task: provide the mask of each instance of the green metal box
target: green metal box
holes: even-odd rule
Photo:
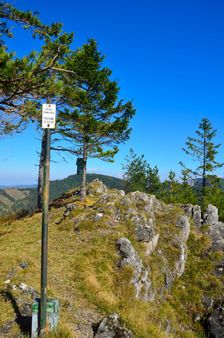
[[[59,301],[55,299],[48,299],[47,302],[47,306],[46,310],[47,316],[47,332],[49,332],[57,329],[58,323],[59,305]],[[40,320],[40,300],[38,297],[32,305],[32,327],[31,338],[35,338],[38,337],[38,334],[40,330],[40,324],[39,326]]]

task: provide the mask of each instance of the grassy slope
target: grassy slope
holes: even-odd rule
[[[201,299],[202,293],[209,294],[223,295],[223,283],[211,274],[216,257],[206,253],[210,243],[206,235],[200,234],[193,227],[189,243],[189,258],[184,276],[175,282],[172,292],[165,293],[162,301],[158,301],[154,303],[145,303],[134,298],[133,289],[130,283],[132,273],[129,268],[119,272],[117,266],[118,256],[115,249],[115,243],[118,238],[125,237],[131,239],[135,247],[139,252],[144,264],[149,263],[152,271],[153,285],[158,288],[163,282],[160,259],[156,253],[147,258],[143,256],[144,246],[134,240],[134,230],[129,224],[121,222],[116,228],[107,227],[106,222],[109,215],[105,215],[104,221],[91,221],[92,209],[85,209],[90,216],[79,225],[78,231],[74,231],[74,220],[83,213],[83,204],[59,224],[55,224],[62,219],[64,209],[62,205],[75,199],[71,197],[60,201],[61,208],[52,207],[49,220],[49,250],[48,293],[49,297],[60,298],[60,320],[61,334],[56,337],[88,337],[77,326],[85,326],[88,320],[96,321],[104,315],[114,312],[118,312],[126,324],[134,333],[134,338],[163,338],[167,337],[186,338],[204,337],[203,331],[198,323],[193,320],[195,314],[204,310]],[[4,300],[5,287],[3,283],[11,269],[17,267],[20,262],[24,261],[29,263],[29,267],[23,270],[18,268],[12,283],[18,285],[21,281],[39,290],[40,278],[40,237],[41,213],[36,213],[31,217],[27,217],[8,225],[0,224],[0,283],[1,287],[0,306],[0,326],[8,321],[13,320],[15,316],[11,302]],[[176,219],[180,212],[179,208],[175,208],[169,213],[158,215],[157,222],[160,233],[159,250],[163,251],[171,265],[176,255],[175,247],[171,247],[167,244],[177,230],[176,225]],[[19,332],[19,326],[14,322],[8,338]],[[165,332],[168,320],[172,322],[174,333],[170,334]],[[95,203],[97,196],[87,198],[84,204],[90,206]],[[19,296],[19,291],[10,291],[15,298]]]

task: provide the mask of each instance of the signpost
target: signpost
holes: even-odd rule
[[[40,335],[44,335],[46,330],[47,306],[47,267],[48,245],[48,219],[49,197],[49,183],[50,161],[50,155],[51,129],[55,129],[56,113],[56,105],[48,103],[50,104],[43,104],[42,109],[42,128],[44,128],[44,149],[43,172],[43,187],[42,210],[42,227],[41,262],[41,290],[40,313]]]
[[[48,128],[53,129],[55,128],[56,116],[56,105],[54,104],[43,104],[42,107],[42,128]]]

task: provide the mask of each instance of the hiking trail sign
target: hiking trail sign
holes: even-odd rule
[[[56,105],[54,104],[43,104],[42,107],[42,128],[53,129],[55,129],[56,117]]]

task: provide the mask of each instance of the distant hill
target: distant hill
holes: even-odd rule
[[[24,189],[8,188],[8,187],[4,189],[0,189],[0,214],[14,213],[25,208],[23,207],[28,205],[28,199],[31,194],[33,189]]]
[[[23,185],[19,184],[21,185],[0,185],[0,189],[5,189],[9,188],[18,189],[29,189],[36,188],[37,186],[37,184],[21,184]]]
[[[193,183],[193,186],[196,191],[201,191],[202,185],[202,178],[196,178]],[[214,179],[216,182],[217,177],[215,175],[213,176],[211,175],[206,181],[206,185],[210,186],[210,185],[214,184]],[[219,188],[223,190],[224,190],[224,178],[220,178],[219,176],[218,180],[219,178]]]
[[[0,189],[0,215],[5,214],[19,212],[30,212],[36,209],[37,203],[37,188],[31,188],[33,189],[25,188],[8,188]],[[71,175],[64,179],[60,180],[55,180],[50,182],[50,202],[58,198],[69,190],[79,187],[81,178],[77,175]],[[124,181],[121,179],[105,175],[93,174],[87,174],[87,181],[88,183],[97,178],[103,182],[108,188],[124,189]]]
[[[79,187],[81,183],[81,179],[80,176],[76,175],[71,175],[64,179],[51,181],[50,186],[50,199],[51,201],[59,197],[64,193],[73,188]],[[109,188],[124,189],[124,180],[110,176],[105,175],[93,174],[87,174],[87,183],[88,183],[97,178],[100,180]]]

